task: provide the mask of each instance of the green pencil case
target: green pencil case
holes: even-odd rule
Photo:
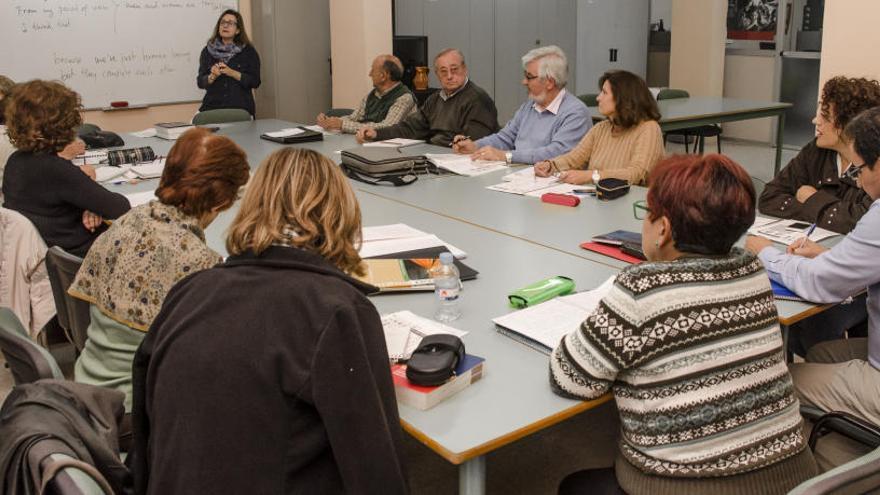
[[[554,276],[529,285],[513,292],[507,296],[512,307],[523,308],[535,305],[561,295],[565,295],[573,292],[575,288],[575,284],[573,280],[567,277],[561,276]]]

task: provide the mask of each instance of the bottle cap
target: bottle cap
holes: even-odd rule
[[[440,253],[439,258],[442,264],[448,265],[453,263],[453,257],[451,253],[449,252],[444,252]]]

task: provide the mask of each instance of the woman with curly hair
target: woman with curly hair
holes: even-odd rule
[[[361,215],[356,198],[340,168],[329,159],[311,150],[284,147],[270,155],[257,169],[228,233],[226,263],[183,279],[171,290],[138,351],[134,363],[135,477],[138,493],[183,493],[194,487],[205,493],[407,493],[402,462],[402,436],[380,317],[366,294],[376,289],[349,276],[364,271],[357,249],[361,235]]]
[[[880,84],[877,80],[837,76],[827,81],[823,87],[819,106],[812,122],[815,126],[815,139],[805,146],[765,188],[759,199],[758,207],[761,213],[777,217],[795,219],[817,224],[823,228],[843,234],[850,232],[872,204],[872,199],[845,173],[848,167],[862,165],[854,162],[849,140],[843,134],[843,129],[859,113],[880,104]]]
[[[82,123],[80,96],[59,82],[34,80],[15,86],[5,112],[8,137],[18,150],[9,157],[4,173],[2,188],[6,207],[19,212],[31,221],[49,246],[59,246],[76,256],[84,256],[95,239],[104,231],[103,218],[116,219],[130,209],[129,201],[122,195],[110,192],[90,178],[69,161],[76,149],[75,128]]]
[[[605,73],[598,79],[600,92],[597,98],[599,110],[607,119],[591,128],[574,149],[563,155],[535,164],[535,173],[540,176],[546,176],[558,171],[560,180],[574,184],[588,184],[593,182],[593,176],[598,173],[599,177],[624,179],[633,184],[644,184],[652,168],[665,154],[662,136],[658,121],[661,117],[655,100],[644,80],[637,75],[623,70],[613,70]]]

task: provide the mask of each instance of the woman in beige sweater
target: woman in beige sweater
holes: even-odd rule
[[[599,80],[600,93],[597,98],[599,110],[607,119],[593,127],[571,151],[553,159],[540,162],[535,165],[535,175],[545,177],[558,171],[560,180],[574,184],[591,184],[597,171],[600,178],[621,178],[632,184],[645,184],[651,168],[665,155],[661,130],[657,122],[660,116],[656,103],[644,80],[632,73],[620,70],[605,72]]]

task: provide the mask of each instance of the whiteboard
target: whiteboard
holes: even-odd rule
[[[0,61],[0,73],[18,82],[34,79],[59,80],[79,93],[86,109],[107,107],[113,101],[126,100],[131,105],[164,103],[201,100],[204,94],[196,85],[199,56],[221,12],[227,8],[237,8],[237,0],[0,0],[0,46],[4,47]]]

